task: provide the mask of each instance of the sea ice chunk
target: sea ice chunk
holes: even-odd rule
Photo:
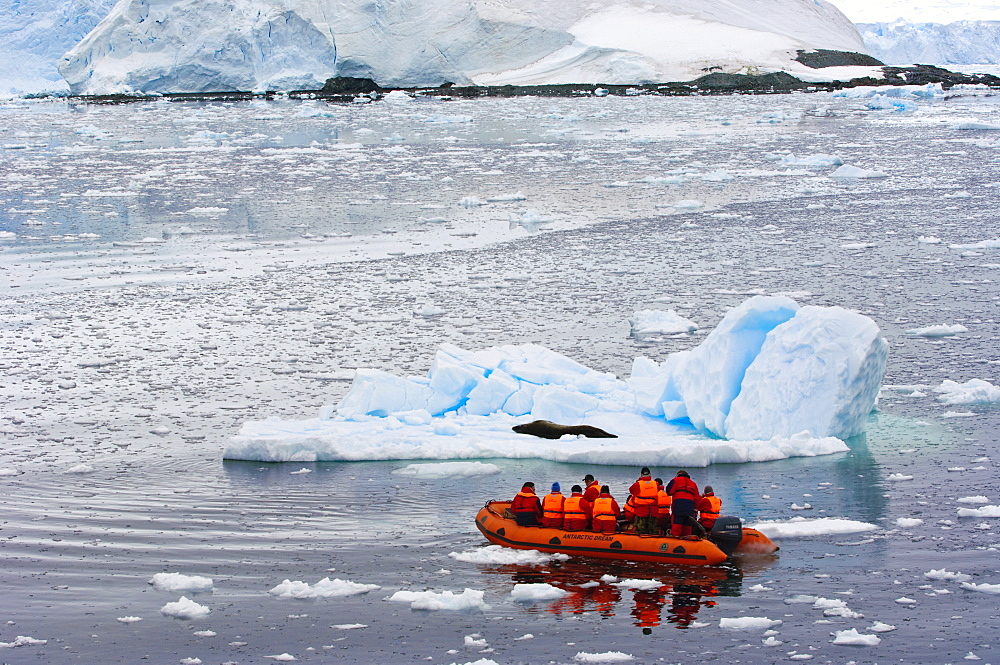
[[[807,306],[800,309],[793,318],[770,331],[757,356],[746,370],[739,395],[732,402],[723,433],[729,438],[759,439],[777,435],[789,436],[803,430],[844,438],[861,433],[876,398],[888,357],[888,345],[874,322],[867,317],[836,307]]]

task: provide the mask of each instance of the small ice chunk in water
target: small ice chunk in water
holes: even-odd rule
[[[214,586],[214,581],[210,578],[199,576],[191,576],[178,573],[156,573],[148,582],[156,589],[161,591],[193,593],[211,591]]]
[[[208,615],[211,610],[207,606],[201,605],[183,596],[178,601],[165,604],[159,611],[166,616],[170,616],[181,619],[189,619],[202,618]]]
[[[513,600],[521,602],[529,602],[541,600],[554,600],[569,594],[567,591],[546,583],[523,583],[516,584],[510,594]]]
[[[854,628],[848,630],[836,631],[833,633],[834,637],[832,644],[862,646],[876,646],[881,642],[881,638],[874,635],[861,634]]]

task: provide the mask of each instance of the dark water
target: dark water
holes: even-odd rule
[[[18,473],[0,477],[3,625],[0,643],[27,635],[48,643],[0,649],[7,663],[270,662],[284,652],[306,662],[570,663],[578,653],[621,651],[641,662],[769,663],[803,659],[826,663],[955,663],[972,653],[987,663],[997,658],[998,597],[924,577],[933,568],[964,572],[977,584],[1000,584],[995,518],[957,518],[957,498],[981,495],[998,504],[996,406],[949,406],[887,389],[865,437],[850,442],[850,454],[691,470],[696,482],[713,485],[729,512],[754,520],[838,517],[877,524],[877,532],[784,539],[778,555],[699,571],[581,560],[532,566],[466,564],[447,555],[484,546],[472,519],[485,500],[511,497],[523,480],[569,485],[591,471],[620,495],[637,474],[630,466],[586,467],[535,460],[496,460],[500,475],[427,481],[390,474],[408,463],[272,464],[221,462],[222,447],[242,422],[271,416],[306,417],[343,396],[352,367],[374,366],[396,373],[423,373],[442,340],[468,347],[539,342],[595,368],[624,375],[637,354],[659,359],[699,342],[698,336],[639,340],[629,336],[627,317],[636,309],[671,306],[709,330],[729,307],[756,293],[791,292],[801,303],[854,307],[877,321],[892,346],[886,384],[935,386],[944,380],[998,379],[996,253],[947,247],[996,237],[996,142],[987,134],[958,133],[946,123],[969,113],[996,114],[990,98],[942,100],[906,117],[864,111],[858,103],[804,95],[762,99],[616,100],[607,107],[583,106],[594,100],[488,102],[460,106],[475,122],[425,123],[404,110],[335,108],[333,117],[295,118],[298,107],[213,106],[5,109],[4,147],[4,229],[16,232],[0,254],[4,288],[1,467]],[[329,261],[305,265],[293,244],[263,258],[216,264],[211,248],[250,233],[272,241],[339,231],[349,198],[383,194],[366,213],[359,235],[427,226],[385,211],[392,202],[447,203],[453,229],[486,233],[499,221],[506,243],[434,253],[400,239],[405,255],[352,258],[332,246]],[[838,152],[848,161],[891,172],[889,179],[841,184],[816,176],[752,176],[655,188],[639,180],[678,165],[699,173],[775,166],[764,154],[780,148],[798,153]],[[216,590],[190,597],[212,609],[205,619],[175,620],[159,612],[181,594],[154,590],[146,581],[159,571],[209,576]],[[418,611],[385,599],[401,589],[461,592],[465,587],[483,590],[490,609],[479,612]],[[366,595],[308,601],[280,599],[266,593],[285,578],[314,584],[326,576],[382,586]],[[187,245],[118,246],[199,218],[172,214],[198,207],[228,207]],[[306,146],[325,137],[376,144],[343,162],[303,153],[268,159],[267,146]],[[222,151],[134,154],[130,135],[148,150],[201,145],[184,138],[252,146],[255,163]],[[571,591],[560,602],[516,603],[509,598],[514,584],[541,580]],[[867,635],[874,620],[897,626],[876,646],[833,646],[831,632],[855,628]],[[523,190],[531,198],[477,212],[457,208],[457,197]],[[719,619],[744,616],[775,619],[777,646],[765,646],[763,630],[723,631]],[[159,271],[150,281],[118,279],[147,258],[196,265],[202,270]],[[558,218],[552,231],[529,233],[507,221],[530,205]],[[686,197],[728,204],[705,213],[660,215],[654,205]],[[799,594],[842,600],[862,617],[825,616],[809,603],[785,603]],[[125,178],[140,183],[140,198],[79,204],[88,190],[124,187]],[[579,585],[605,576],[661,580],[655,592]],[[907,329],[960,322],[970,331],[946,340],[914,337]],[[388,151],[392,132],[410,128],[416,156]],[[108,130],[118,143],[75,133],[87,124]],[[411,315],[427,302],[447,310],[433,321]],[[775,109],[794,112],[776,125],[757,121]],[[260,195],[238,195],[240,168]],[[322,163],[332,177],[326,189],[313,183]],[[518,132],[543,145],[511,147]],[[92,231],[101,239],[67,239],[64,234]],[[277,203],[279,191],[314,188]],[[918,527],[896,527],[898,518],[922,518]],[[160,162],[169,175],[140,178]],[[477,143],[472,154],[442,149]],[[253,205],[264,221],[250,229]],[[97,148],[59,153],[60,145]],[[91,473],[66,473],[83,462]]]

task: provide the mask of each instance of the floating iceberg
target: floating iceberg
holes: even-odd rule
[[[274,419],[246,422],[224,451],[224,458],[269,461],[537,458],[579,463],[701,466],[827,454],[848,450],[841,439],[860,434],[873,407],[885,368],[888,346],[872,319],[837,307],[800,306],[785,296],[756,296],[730,311],[698,347],[670,355],[661,363],[637,357],[627,380],[590,369],[567,357],[535,344],[502,346],[474,352],[442,344],[426,377],[400,377],[375,369],[359,369],[350,389],[337,406],[324,406],[317,418],[298,421]],[[512,432],[512,425],[538,419],[595,426],[618,435],[615,439],[564,438],[553,442]]]

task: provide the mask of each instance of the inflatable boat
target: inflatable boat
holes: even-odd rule
[[[687,537],[665,537],[628,533],[600,533],[589,531],[568,531],[563,529],[534,526],[519,526],[507,511],[510,501],[490,501],[477,513],[476,526],[490,543],[518,549],[530,549],[545,552],[600,558],[700,566],[720,564],[734,554],[768,554],[778,551],[778,546],[760,532],[743,526],[739,518],[724,516],[719,518],[707,538]]]

